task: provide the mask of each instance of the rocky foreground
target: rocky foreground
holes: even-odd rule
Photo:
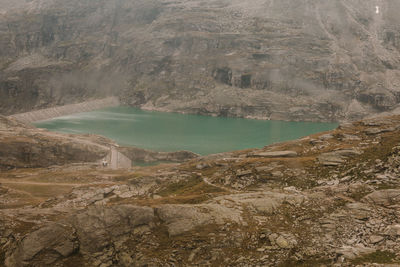
[[[340,125],[336,130],[262,148],[220,154],[194,159],[185,163],[117,170],[104,169],[96,165],[85,163],[57,166],[20,168],[3,170],[0,175],[0,265],[13,266],[271,266],[398,266],[400,262],[400,116],[391,116]],[[2,132],[24,126],[3,121]],[[2,154],[1,164],[8,159]],[[4,138],[0,140],[2,148],[5,142]],[[63,157],[64,151],[54,157]],[[26,127],[25,132],[35,131]]]

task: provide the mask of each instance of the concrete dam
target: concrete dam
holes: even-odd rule
[[[16,114],[8,116],[9,117],[25,123],[31,123],[51,119],[57,117],[83,112],[87,112],[97,110],[103,108],[119,106],[120,103],[118,97],[107,97],[107,98],[89,101],[81,102],[83,103],[72,104],[43,109],[24,113]]]

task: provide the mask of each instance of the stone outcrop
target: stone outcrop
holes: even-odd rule
[[[297,152],[293,151],[274,151],[270,152],[260,152],[252,154],[252,156],[258,157],[273,158],[277,158],[284,157],[282,158],[289,157],[295,157],[298,155]]]
[[[400,199],[400,190],[393,189],[390,189],[386,190],[376,191],[364,197],[364,201],[370,202],[377,205],[389,206],[398,204],[398,203]]]
[[[59,224],[52,224],[36,231],[25,237],[20,244],[16,253],[10,258],[8,258],[6,264],[9,266],[23,266],[44,264],[49,265],[53,264],[58,260],[70,256],[79,249],[79,243],[77,239],[76,233],[72,227]]]
[[[26,236],[20,243],[15,253],[8,258],[6,262],[7,266],[28,266],[45,264],[46,265],[52,265],[64,258],[70,256],[78,251],[84,255],[89,256],[102,251],[113,244],[113,242],[135,230],[139,227],[148,226],[146,227],[154,226],[154,211],[150,208],[138,207],[130,205],[107,208],[101,207],[94,207],[69,218],[63,222],[48,225]]]
[[[200,205],[196,206],[190,205],[166,205],[156,208],[157,215],[166,225],[169,235],[172,236],[178,235],[188,231],[193,230],[197,227],[206,226],[206,225],[215,224],[223,225],[226,221],[239,223],[241,219],[240,211],[226,207],[222,205],[210,204],[205,205]]]
[[[133,147],[119,147],[118,150],[128,157],[134,162],[155,162],[159,161],[176,162],[180,162],[192,159],[199,157],[199,155],[195,153],[188,151],[164,152],[160,152],[154,151]]]
[[[129,1],[50,0],[16,1],[15,5],[3,0],[1,5],[0,34],[0,113],[7,115],[113,95],[118,96],[123,103],[147,109],[224,116],[234,116],[267,119],[322,121],[354,120],[373,113],[393,110],[399,103],[399,24],[397,11],[400,7],[397,0],[379,0],[380,14],[376,13],[376,1],[320,0],[315,1],[305,0],[257,1],[221,0],[213,2],[152,0]]]
[[[341,149],[336,151],[324,153],[319,156],[318,159],[320,163],[326,166],[336,166],[340,165],[346,161],[349,157],[353,157],[362,154],[361,152],[354,149]]]

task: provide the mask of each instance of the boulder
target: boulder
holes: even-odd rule
[[[60,259],[72,255],[79,247],[79,242],[75,231],[72,227],[55,223],[53,223],[29,234],[19,243],[18,248],[12,256],[7,261],[9,266],[30,266],[37,260],[45,264],[50,265]]]
[[[56,263],[66,257],[70,256],[79,250],[81,254],[90,256],[112,246],[113,242],[120,241],[123,236],[127,236],[137,228],[144,227],[150,228],[153,227],[154,217],[154,212],[152,208],[129,205],[120,205],[111,207],[93,206],[58,223],[53,223],[28,234],[25,238],[17,244],[17,248],[11,256],[6,261],[8,266],[45,266],[56,266]],[[34,265],[34,261],[38,261],[40,265]]]
[[[376,244],[384,240],[384,237],[377,235],[374,235],[370,236],[370,243],[372,244]]]
[[[166,225],[170,236],[175,236],[194,229],[194,228],[212,224],[223,224],[228,221],[233,221],[239,224],[241,219],[239,212],[235,209],[216,204],[203,204],[201,205],[163,205],[156,208],[155,211],[157,215]]]
[[[362,199],[365,202],[372,203],[377,205],[388,206],[396,204],[398,204],[400,200],[400,190],[396,189],[388,189],[386,190],[380,190],[369,194]]]
[[[327,166],[337,166],[345,162],[345,160],[349,157],[355,156],[361,154],[361,152],[355,149],[341,149],[343,150],[339,150],[331,152],[324,153],[318,156],[318,160],[322,165]]]
[[[386,228],[384,234],[386,235],[393,236],[397,237],[400,236],[400,224],[393,224],[395,225],[391,225]]]
[[[71,225],[76,228],[78,237],[81,243],[81,252],[86,253],[93,253],[101,251],[115,240],[124,235],[129,233],[139,226],[146,225],[152,226],[155,218],[153,209],[149,207],[141,207],[130,205],[120,205],[116,206],[107,207],[99,206],[91,206],[86,210],[71,217],[68,220]]]
[[[394,128],[369,128],[365,130],[364,129],[364,133],[368,135],[376,135],[382,133],[391,132],[397,130]]]
[[[347,259],[354,259],[363,255],[369,254],[375,252],[376,250],[372,248],[365,247],[360,245],[361,246],[353,246],[355,247],[349,246],[344,246],[336,250],[336,253],[340,256],[342,256]]]

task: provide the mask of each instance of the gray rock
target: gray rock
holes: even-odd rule
[[[376,235],[372,235],[371,237],[370,235],[370,243],[375,244],[376,244],[384,240],[384,237]]]
[[[259,212],[263,214],[271,214],[281,205],[282,201],[282,199],[266,198],[262,198],[260,199],[254,199],[251,201],[251,205]]]
[[[318,160],[322,165],[327,166],[336,166],[340,165],[346,161],[342,158],[344,157],[333,155],[335,154],[326,154],[318,156]]]
[[[291,247],[289,243],[284,237],[280,236],[275,240],[275,242],[280,248],[287,249]]]
[[[323,135],[322,135],[318,138],[321,140],[325,140],[323,141],[329,140],[334,138],[335,137],[331,134],[325,134]]]
[[[102,251],[105,247],[109,245],[111,241],[131,232],[137,227],[143,225],[153,225],[154,220],[155,218],[153,209],[148,207],[139,207],[131,205],[119,205],[108,207],[96,206],[90,207],[85,211],[73,216],[68,219],[69,223],[77,229],[77,234],[81,244],[81,252],[86,253],[92,253]]]
[[[194,229],[195,227],[204,226],[210,224],[224,224],[229,221],[240,223],[241,219],[240,212],[235,209],[216,204],[205,204],[201,205],[163,205],[155,208],[156,215],[167,225],[169,236],[175,236]]]
[[[377,205],[388,206],[396,204],[398,204],[400,200],[400,190],[396,189],[386,189],[388,190],[383,190],[372,192],[374,193],[369,194],[362,199],[365,203],[366,202],[372,203]]]
[[[376,135],[381,133],[392,132],[396,130],[395,128],[371,128],[364,130],[364,134],[365,133],[368,135]]]
[[[267,172],[273,170],[273,167],[269,166],[259,166],[261,167],[256,167],[255,170],[260,173],[263,172]]]
[[[14,262],[16,266],[28,266],[39,257],[41,262],[49,265],[62,258],[67,257],[76,251],[79,246],[78,239],[74,229],[72,227],[54,223],[33,232],[25,237],[20,243],[16,252],[12,255],[12,259],[7,260],[10,262]]]
[[[400,236],[400,224],[394,224],[396,225],[391,225],[386,228],[384,233],[386,234],[384,235],[395,236]]]
[[[343,137],[342,140],[347,141],[358,141],[362,139],[356,135],[344,134],[343,133]]]
[[[257,157],[275,158],[286,157],[295,157],[299,154],[297,152],[293,151],[273,151],[271,152],[258,152],[250,155],[250,156]]]
[[[275,178],[279,178],[283,177],[284,174],[280,171],[274,171],[270,174]]]
[[[322,165],[329,166],[336,166],[340,165],[345,162],[345,160],[349,157],[360,155],[361,153],[363,153],[356,149],[344,149],[335,151],[332,152],[324,153],[318,156],[318,160]]]
[[[249,175],[253,174],[252,173],[252,170],[245,170],[241,171],[237,171],[236,174],[238,177]]]
[[[346,206],[350,211],[352,216],[357,219],[359,220],[363,220],[367,219],[372,216],[373,212],[372,208],[368,205],[363,203],[357,202],[353,202],[355,203],[350,203],[346,204]]]
[[[354,259],[363,255],[372,253],[376,251],[375,249],[362,246],[353,246],[355,247],[349,246],[344,246],[339,249],[335,250],[338,255],[343,255],[345,258],[350,259]]]
[[[200,163],[196,165],[196,169],[201,170],[202,170],[209,167],[207,163]]]

